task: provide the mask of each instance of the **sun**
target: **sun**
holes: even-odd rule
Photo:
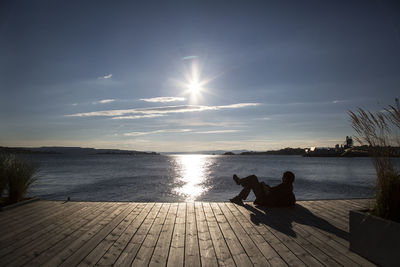
[[[200,92],[202,88],[201,87],[201,83],[197,81],[192,81],[188,83],[188,88],[190,92],[190,93],[195,94],[201,93]]]
[[[203,67],[198,61],[192,60],[191,62],[187,62],[187,64],[183,64],[183,70],[185,70],[181,73],[185,76],[183,80],[179,79],[173,79],[174,84],[183,90],[182,95],[187,95],[190,104],[196,104],[201,102],[205,100],[204,94],[210,94],[210,89],[208,86],[208,84],[219,76],[219,75],[214,76],[210,78],[203,77],[202,73]]]

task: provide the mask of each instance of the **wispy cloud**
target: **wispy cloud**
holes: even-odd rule
[[[269,117],[263,117],[259,118],[255,118],[252,120],[271,120],[271,118]]]
[[[97,116],[110,117],[119,117],[132,114],[132,115],[139,114],[149,115],[152,114],[165,114],[180,113],[197,112],[218,110],[225,109],[236,109],[240,108],[251,107],[260,105],[260,103],[236,103],[238,104],[225,105],[213,106],[191,105],[186,105],[170,106],[149,108],[135,109],[113,110],[98,111],[82,113],[78,113],[67,115],[65,116],[74,117],[93,117]]]
[[[333,100],[332,103],[334,104],[346,102],[346,100]]]
[[[165,103],[170,102],[185,101],[185,98],[183,97],[155,97],[153,98],[148,98],[140,99],[140,100],[148,102],[154,102]]]
[[[194,132],[192,133],[203,134],[211,134],[226,133],[231,133],[240,132],[240,130],[212,130],[208,131],[200,131]]]
[[[190,129],[164,129],[162,130],[158,130],[143,132],[135,132],[125,133],[124,136],[139,136],[152,134],[163,133],[178,133],[189,132],[192,130]]]
[[[113,74],[110,73],[110,74],[98,77],[98,79],[108,79],[112,78]]]
[[[122,116],[114,117],[111,119],[135,119],[150,118],[163,117],[167,115],[159,114],[149,114],[147,115],[138,115],[126,116]]]
[[[205,126],[214,127],[223,127],[242,126],[244,122],[234,121],[226,121],[220,122],[222,121],[216,122],[205,121],[197,120],[191,120],[189,121],[185,119],[169,119],[163,121],[168,125],[172,125],[170,124],[181,126],[188,127],[186,126],[193,127],[207,127]]]
[[[194,55],[189,55],[191,56],[186,56],[181,58],[181,60],[188,60],[195,59],[198,57]]]
[[[92,102],[92,104],[103,104],[110,103],[115,101],[115,99],[103,99],[105,100],[101,100]]]

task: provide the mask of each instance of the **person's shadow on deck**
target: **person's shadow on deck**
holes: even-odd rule
[[[257,225],[264,224],[274,229],[292,237],[296,237],[296,232],[292,228],[292,223],[295,222],[299,224],[311,226],[333,234],[345,240],[349,240],[349,233],[338,228],[322,218],[317,216],[309,210],[301,205],[297,204],[293,207],[287,208],[269,208],[261,206],[256,206],[257,208],[247,204],[243,206],[251,212],[250,218],[253,223]]]

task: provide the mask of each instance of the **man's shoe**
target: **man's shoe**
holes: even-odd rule
[[[231,199],[230,198],[230,202],[234,203],[235,204],[243,206],[244,204],[241,198],[237,196],[235,197]]]
[[[233,176],[233,180],[235,181],[237,185],[240,185],[240,179],[235,173]]]

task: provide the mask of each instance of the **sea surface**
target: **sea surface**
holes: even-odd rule
[[[28,194],[51,200],[66,200],[69,196],[71,200],[88,201],[159,201],[163,202],[186,201],[226,201],[234,196],[240,191],[241,187],[235,184],[232,179],[233,174],[243,177],[252,174],[258,175],[259,179],[273,186],[279,184],[284,171],[289,170],[295,173],[296,177],[294,188],[295,194],[298,200],[372,197],[376,178],[374,167],[370,158],[315,158],[296,156],[247,156],[199,155],[142,155],[138,156],[124,155],[32,155],[31,158],[40,165],[38,179]],[[252,192],[248,200],[255,200]],[[399,165],[397,158],[395,163]]]

